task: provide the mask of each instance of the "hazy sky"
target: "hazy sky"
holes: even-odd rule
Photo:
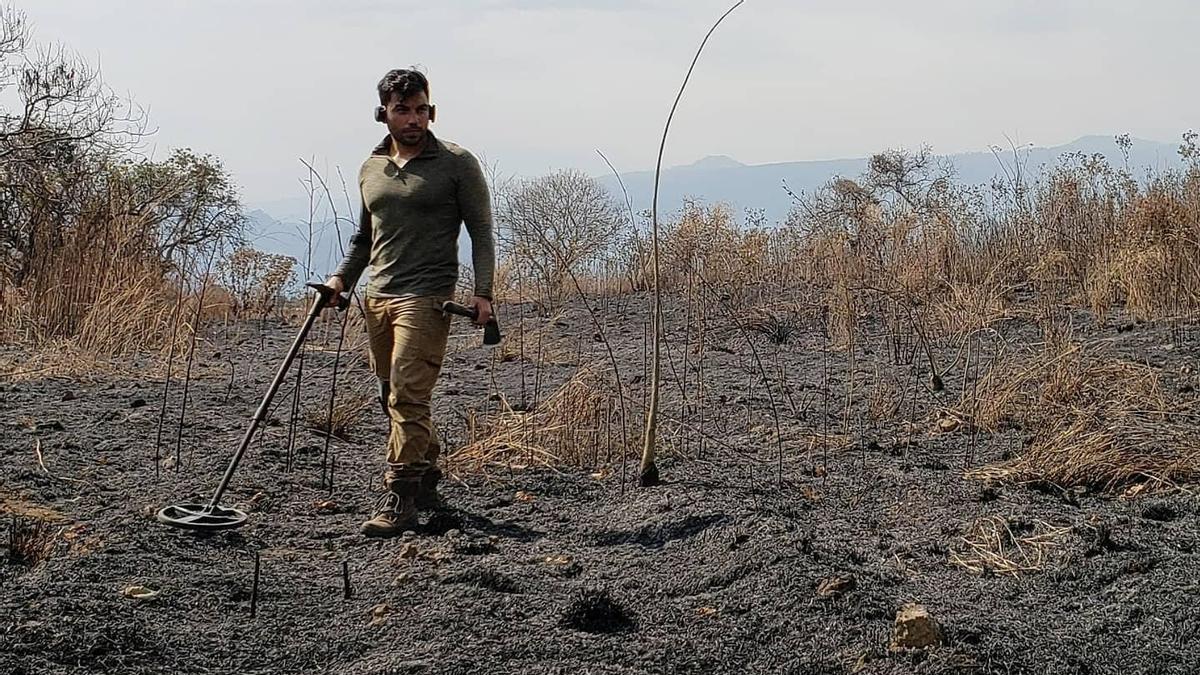
[[[107,0],[27,0],[15,4],[31,18],[39,42],[62,42],[101,67],[109,84],[151,110],[157,155],[182,145],[223,157],[251,203],[302,195],[300,156],[355,176],[360,161],[385,131],[372,120],[376,82],[388,68],[421,64],[431,79],[439,136],[461,143],[505,172],[532,175],[572,165],[595,175],[607,171],[594,150],[601,148],[621,171],[652,168],[665,118],[689,62],[709,25],[732,3],[725,0]],[[719,153],[750,163],[854,157],[891,147],[931,144],[938,153],[980,149],[1009,137],[1042,145],[1062,144],[1084,134],[1122,133],[1169,142],[1200,122],[1200,90],[1195,85],[1195,67],[1200,61],[1200,4],[1189,0],[985,0],[746,0],[711,39],[676,115],[664,162],[669,167]]]

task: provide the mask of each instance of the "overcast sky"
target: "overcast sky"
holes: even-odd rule
[[[377,79],[389,68],[420,64],[430,77],[440,136],[460,143],[507,173],[534,175],[570,165],[596,175],[607,171],[594,150],[601,148],[621,171],[652,169],[665,117],[699,41],[730,0],[113,0],[29,0],[15,4],[31,18],[39,42],[62,42],[101,67],[109,84],[151,110],[156,156],[181,145],[222,157],[250,203],[302,195],[300,156],[355,176],[360,161],[384,132],[372,119]],[[746,0],[711,39],[676,115],[664,160],[669,167],[719,153],[750,163],[855,157],[891,147],[929,145],[944,153],[983,149],[1008,137],[1041,145],[1061,144],[1084,134],[1117,134],[1167,141],[1200,124],[1200,88],[1195,87],[1195,69],[1200,60],[1200,3],[1184,0],[985,0]]]

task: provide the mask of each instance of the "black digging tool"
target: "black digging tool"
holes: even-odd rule
[[[484,337],[483,342],[485,345],[492,346],[499,344],[502,338],[501,332],[495,315],[494,314],[484,326]],[[443,302],[442,308],[445,313],[467,317],[473,320],[477,318],[477,310],[451,301]]]
[[[157,512],[157,519],[161,522],[174,527],[197,530],[219,530],[237,528],[244,524],[249,516],[241,510],[218,505],[220,500],[228,486],[241,458],[266,415],[270,405],[288,370],[320,312],[326,307],[333,306],[342,311],[349,305],[349,296],[338,293],[328,286],[316,283],[308,283],[318,294],[276,375],[256,412],[215,493],[207,504],[185,503],[167,506]]]

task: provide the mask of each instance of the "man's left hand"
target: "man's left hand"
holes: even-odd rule
[[[477,315],[474,323],[479,326],[486,325],[493,315],[493,310],[491,301],[480,296],[473,296],[469,304],[470,307],[476,310]]]

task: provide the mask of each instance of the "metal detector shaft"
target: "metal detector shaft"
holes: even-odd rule
[[[276,375],[255,414],[217,489],[208,504],[208,510],[215,509],[232,478],[241,459],[259,425],[264,419],[271,403],[312,326],[322,310],[336,298],[336,307],[343,310],[349,303],[348,297],[342,296],[331,288],[322,284],[310,283],[306,285],[316,290],[318,294]]]

